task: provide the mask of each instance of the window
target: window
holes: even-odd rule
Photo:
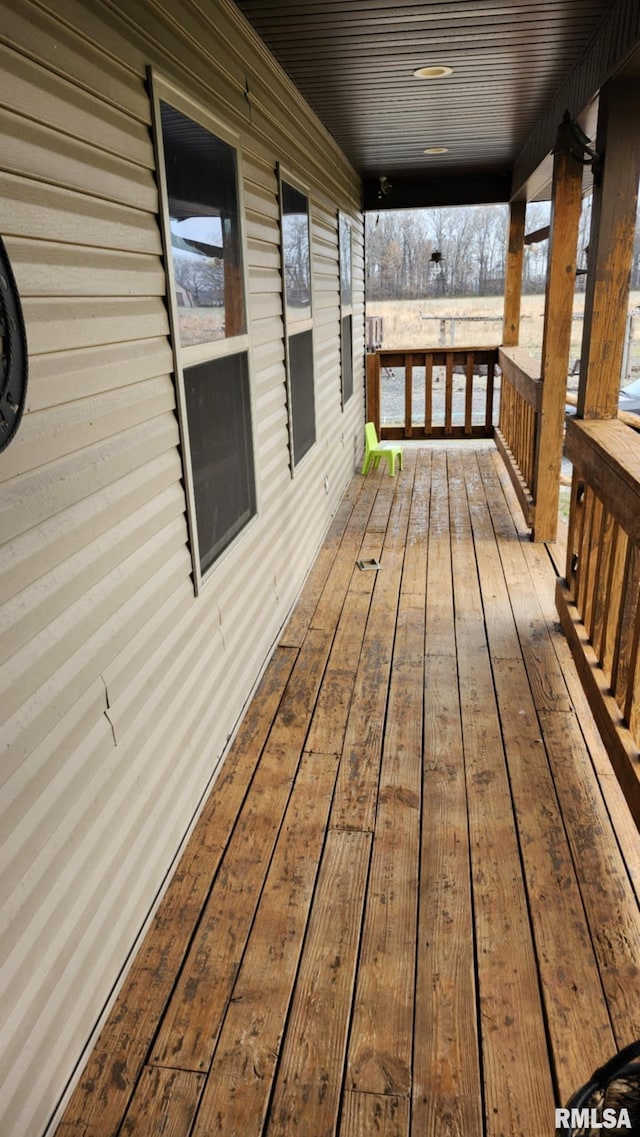
[[[313,334],[309,202],[304,194],[282,179],[280,189],[282,258],[290,445],[292,470],[314,444],[316,439],[313,355]]]
[[[156,104],[157,138],[161,187],[163,195],[163,224],[171,287],[170,308],[176,363],[179,408],[196,585],[256,512],[248,344],[236,149],[231,144],[180,108],[181,99],[172,93],[170,103],[161,94]],[[154,84],[163,93],[163,84]]]
[[[338,216],[339,238],[340,307],[341,370],[342,376],[342,402],[343,408],[353,394],[353,352],[352,329],[352,241],[350,220],[340,212]]]

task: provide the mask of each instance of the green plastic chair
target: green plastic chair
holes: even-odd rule
[[[367,473],[371,465],[377,468],[382,457],[387,462],[390,476],[395,476],[395,463],[397,458],[399,462],[399,468],[403,469],[403,452],[401,446],[391,443],[379,442],[374,423],[370,422],[365,425],[365,456],[362,471],[363,475]]]

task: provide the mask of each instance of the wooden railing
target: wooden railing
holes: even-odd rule
[[[499,361],[502,374],[499,421],[495,433],[496,442],[503,456],[528,524],[533,524],[536,500],[536,474],[538,451],[538,436],[542,395],[542,380],[531,372],[536,370],[536,363],[527,352],[519,348],[499,349]]]
[[[367,355],[367,417],[375,423],[380,438],[387,439],[411,439],[491,437],[493,432],[498,347],[462,347],[445,349],[380,350]]]
[[[567,423],[566,452],[574,468],[568,542],[566,581],[558,581],[557,594],[558,611],[608,752],[637,824],[640,825],[640,674],[639,662],[640,628],[640,437],[619,419],[607,420],[571,420]]]

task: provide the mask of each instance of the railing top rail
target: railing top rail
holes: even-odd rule
[[[567,456],[578,471],[578,475],[590,485],[608,510],[634,543],[640,543],[640,436],[618,419],[593,420],[579,419],[568,419],[565,448]]]
[[[538,412],[540,408],[542,397],[542,380],[539,375],[539,364],[526,350],[519,348],[511,348],[507,349],[500,347],[498,352],[499,364],[504,376],[527,402]]]
[[[381,357],[389,355],[413,355],[436,354],[443,355],[450,354],[461,355],[482,353],[489,354],[495,354],[499,352],[499,345],[441,345],[422,345],[418,347],[390,347],[377,349],[376,353]]]

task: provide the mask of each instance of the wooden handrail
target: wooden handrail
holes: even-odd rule
[[[565,453],[578,472],[581,479],[587,483],[603,502],[608,510],[632,541],[640,543],[640,437],[618,418],[600,420],[568,419],[567,424]]]
[[[505,348],[500,347],[498,355],[500,367],[504,376],[518,392],[525,401],[537,411],[539,411],[542,397],[542,380],[537,374],[532,375],[530,370],[537,369],[537,365],[531,355],[523,349],[515,347]]]
[[[543,388],[536,361],[525,350],[518,347],[500,347],[498,355],[503,378],[501,393],[500,420],[495,433],[496,442],[504,460],[528,524],[533,525],[535,519],[538,448],[538,437]]]
[[[567,421],[566,452],[574,467],[567,553],[566,582],[559,581],[557,591],[558,610],[587,693],[613,764],[636,821],[640,827],[640,592],[640,436],[619,419],[590,420],[574,419]]]
[[[433,347],[381,349],[367,355],[367,417],[375,423],[380,439],[491,437],[493,432],[493,400],[498,348],[489,346],[469,347],[465,346],[447,347]],[[399,369],[404,372],[403,413],[401,422],[387,423],[382,421],[382,388],[386,369]],[[455,398],[454,377],[456,373],[464,375],[462,398]],[[418,388],[424,402],[424,411],[419,420],[414,413]],[[440,422],[434,422],[436,401],[441,394]],[[415,372],[424,369],[424,395],[422,395],[422,377],[418,386]],[[442,385],[434,372],[435,367],[445,369]],[[479,368],[486,369],[486,383],[479,373]]]

